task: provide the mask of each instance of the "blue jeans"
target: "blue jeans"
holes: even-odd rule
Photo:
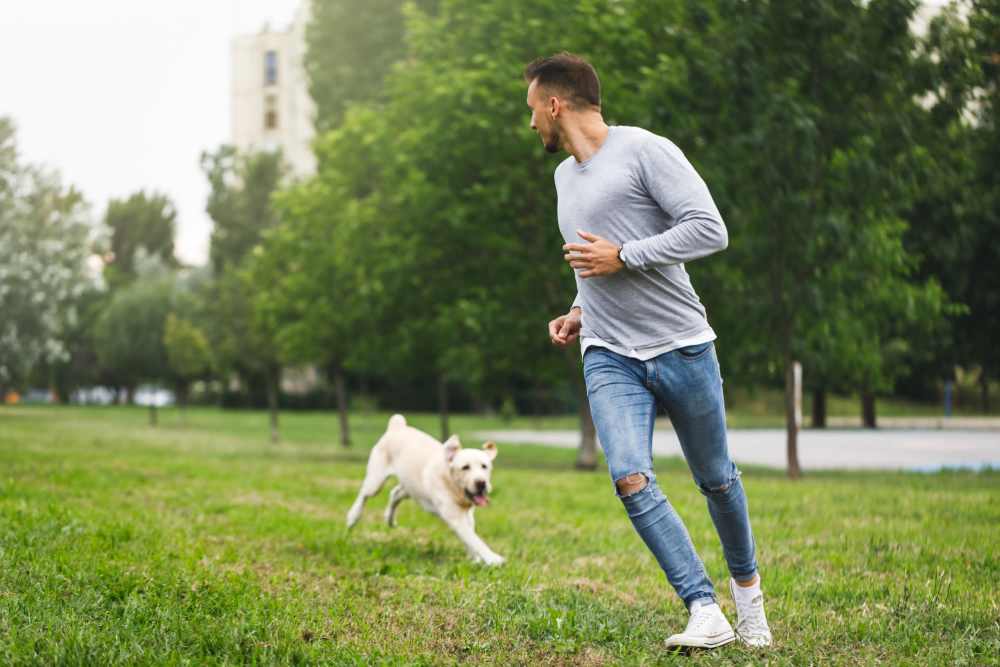
[[[652,439],[657,402],[667,411],[694,479],[706,501],[721,542],[730,574],[738,581],[750,581],[756,576],[757,566],[746,498],[738,470],[729,456],[721,376],[713,342],[670,351],[647,361],[639,361],[599,347],[589,347],[584,356],[584,374],[593,419],[616,490],[632,522],[681,599],[689,608],[694,599],[715,598],[714,588],[683,523],[658,486],[652,468]],[[618,491],[617,481],[639,473],[647,478],[644,488],[627,496]]]

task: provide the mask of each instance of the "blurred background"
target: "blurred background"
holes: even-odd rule
[[[76,3],[49,0],[11,4],[0,26],[0,58],[5,64],[0,97],[0,395],[7,404],[38,402],[150,405],[199,405],[270,409],[272,438],[278,439],[278,410],[337,410],[343,443],[350,442],[350,411],[436,411],[445,435],[450,414],[569,415],[580,423],[580,465],[594,465],[594,440],[583,388],[579,349],[557,350],[547,341],[546,322],[569,309],[576,288],[561,254],[552,173],[561,157],[546,155],[530,127],[522,70],[531,59],[567,49],[589,58],[602,78],[605,119],[611,124],[643,126],[676,142],[707,181],[730,231],[729,250],[687,266],[715,329],[730,418],[737,425],[786,427],[792,448],[798,426],[947,425],[949,419],[977,417],[976,427],[993,428],[1000,413],[1000,123],[1000,2],[669,0],[496,1],[292,0],[273,2]]]

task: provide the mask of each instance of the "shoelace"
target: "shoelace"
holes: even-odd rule
[[[702,629],[705,625],[711,621],[713,615],[708,606],[700,606],[691,617],[685,630],[685,634]]]

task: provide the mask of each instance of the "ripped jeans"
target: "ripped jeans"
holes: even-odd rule
[[[652,439],[657,402],[667,411],[694,479],[706,501],[721,542],[729,571],[736,581],[752,581],[757,571],[754,541],[751,530],[746,499],[739,472],[728,453],[722,382],[713,342],[669,351],[645,362],[620,355],[600,347],[589,347],[584,356],[584,373],[592,416],[616,490],[636,530],[655,557],[674,589],[689,608],[694,599],[715,598],[713,585],[683,523],[658,486],[652,467]],[[633,493],[620,493],[617,483],[639,473],[646,478],[630,488],[642,487]]]

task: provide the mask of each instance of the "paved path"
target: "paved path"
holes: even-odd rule
[[[800,464],[804,470],[835,469],[899,469],[931,471],[946,467],[977,468],[989,467],[1000,469],[1000,431],[982,430],[866,429],[827,429],[823,430],[804,430],[800,433],[799,448]],[[729,444],[735,462],[781,468],[786,466],[785,433],[784,429],[741,429],[729,431]],[[575,431],[545,431],[509,430],[478,432],[477,437],[502,443],[529,443],[574,448],[579,444],[579,433]],[[654,435],[654,453],[665,456],[681,456],[679,444],[672,429],[658,425]]]

